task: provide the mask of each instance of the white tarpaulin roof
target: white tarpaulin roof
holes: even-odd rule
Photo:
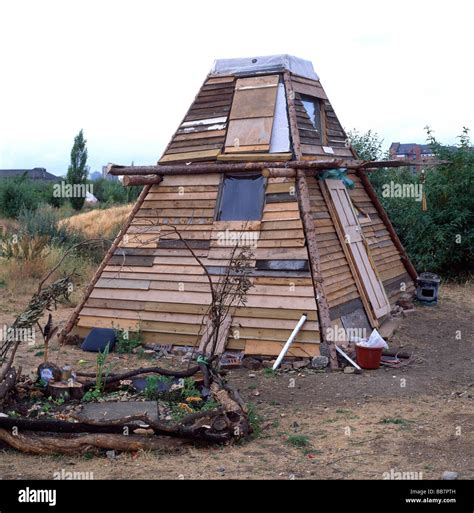
[[[288,55],[275,55],[271,56],[266,56],[245,58],[225,59],[216,60],[212,68],[211,73],[216,75],[225,74],[236,74],[257,73],[287,70],[299,76],[315,80],[319,80],[311,62],[303,59]]]

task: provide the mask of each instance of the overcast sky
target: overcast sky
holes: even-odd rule
[[[180,122],[216,58],[244,57],[285,53],[311,60],[343,126],[347,129],[375,130],[384,140],[387,147],[392,141],[425,143],[424,125],[430,125],[443,143],[454,143],[463,126],[474,127],[473,74],[473,2],[463,0],[437,1],[290,1],[240,0],[236,2],[205,0],[176,2],[136,0],[121,1],[93,0],[70,1],[66,0],[0,1],[0,168],[44,167],[56,174],[65,173],[74,136],[83,127],[88,142],[90,171],[99,170],[106,162],[145,164],[155,163]]]

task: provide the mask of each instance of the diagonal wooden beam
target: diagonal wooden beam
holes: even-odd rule
[[[152,185],[146,185],[143,189],[127,219],[105,256],[85,291],[82,299],[75,308],[68,320],[65,326],[58,334],[58,338],[59,344],[62,344],[67,336],[73,328],[78,318],[81,311],[93,290],[103,271],[119,245],[131,224],[136,214],[142,205]]]

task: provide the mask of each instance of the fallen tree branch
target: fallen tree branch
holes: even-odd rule
[[[53,436],[27,432],[19,433],[15,435],[4,429],[0,429],[0,440],[12,447],[23,452],[39,455],[54,454],[58,453],[71,455],[82,454],[88,452],[96,452],[101,449],[115,450],[133,452],[140,450],[159,450],[165,449],[170,450],[178,448],[188,442],[183,440],[161,437],[134,435],[127,436],[115,434],[86,434],[58,435]]]
[[[192,376],[202,369],[198,366],[196,366],[184,371],[181,371],[166,369],[159,367],[147,367],[138,369],[120,374],[109,375],[106,379],[101,381],[102,384],[106,385],[131,378],[143,374],[148,374],[152,373],[179,378],[183,378]],[[96,383],[96,379],[83,383],[85,388],[95,387]]]

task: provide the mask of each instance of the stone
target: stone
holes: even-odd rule
[[[442,473],[442,480],[457,480],[458,476],[458,472],[446,471]]]
[[[312,368],[317,369],[324,369],[328,366],[329,362],[329,358],[326,356],[316,356],[312,359],[311,364]]]
[[[330,354],[329,348],[328,348],[326,343],[321,343],[320,346],[320,352],[321,356],[325,356],[329,358]]]
[[[380,326],[378,331],[381,337],[386,341],[391,339],[397,329],[399,328],[400,324],[400,320],[399,318],[396,318],[392,319],[388,319]]]
[[[242,360],[241,365],[245,368],[249,369],[250,370],[258,370],[262,368],[262,362],[254,358],[250,357],[244,357]]]
[[[253,393],[254,396],[260,396],[260,392],[257,390],[256,389]]]
[[[308,358],[302,358],[304,359],[294,361],[292,365],[294,369],[300,369],[308,366],[309,364],[310,366],[310,359]]]
[[[256,374],[252,373],[251,373],[247,375],[249,376],[247,377],[252,378],[256,378]]]
[[[134,429],[133,433],[137,435],[141,435],[148,436],[154,435],[154,430],[150,428],[151,429],[141,428],[137,428],[139,429]]]
[[[106,457],[111,460],[114,460],[116,457],[115,450],[109,450],[107,451],[106,452]]]
[[[108,401],[106,402],[85,404],[77,415],[78,420],[84,420],[82,421],[92,420],[96,422],[103,422],[120,420],[130,416],[147,415],[150,420],[154,421],[158,421],[158,410],[156,401],[128,401],[124,402],[118,401]],[[143,422],[137,421],[137,423],[143,424]]]
[[[264,360],[262,363],[264,368],[272,368],[275,362],[274,358],[273,360]]]
[[[346,366],[344,369],[344,373],[347,374],[354,374],[356,369],[354,367],[350,366]]]

